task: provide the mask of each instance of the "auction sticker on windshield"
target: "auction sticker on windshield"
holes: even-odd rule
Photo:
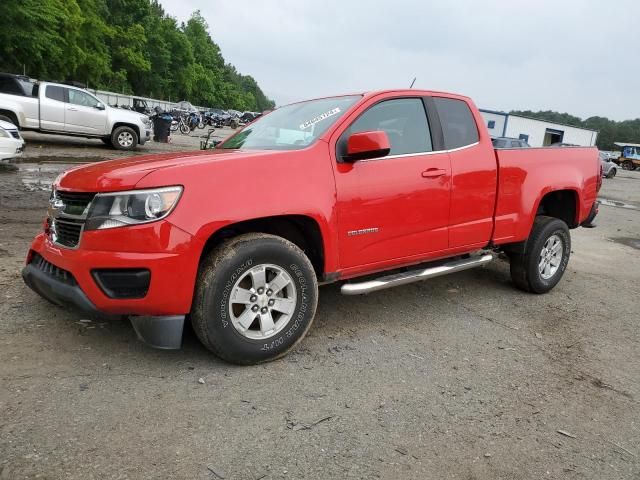
[[[335,108],[301,124],[299,129],[303,130],[325,119],[337,114],[341,111],[339,107]]]

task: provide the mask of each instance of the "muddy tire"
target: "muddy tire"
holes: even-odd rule
[[[531,233],[527,242],[524,254],[510,254],[510,268],[512,280],[517,287],[528,292],[540,294],[548,292],[556,286],[561,279],[568,264],[571,250],[571,240],[568,226],[562,220],[545,216],[538,216],[535,220]]]
[[[631,160],[627,160],[622,163],[622,167],[624,170],[628,170],[631,171],[635,170],[635,166],[633,162]]]
[[[200,265],[191,317],[193,328],[203,345],[215,354],[228,362],[245,365],[259,363],[276,359],[288,353],[305,335],[313,321],[317,304],[318,289],[316,276],[312,265],[301,249],[279,236],[253,233],[239,236],[225,242],[205,257]]]
[[[122,150],[133,150],[137,147],[138,143],[138,136],[136,132],[133,128],[125,126],[121,126],[113,130],[111,137],[111,141],[112,145],[115,149]]]

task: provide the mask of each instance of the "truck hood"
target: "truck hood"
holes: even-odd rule
[[[213,163],[235,161],[241,158],[257,156],[268,156],[282,154],[282,151],[252,151],[230,150],[211,150],[207,151],[200,151],[149,155],[99,162],[76,167],[66,171],[55,181],[58,189],[88,192],[108,192],[134,189],[139,181],[151,173],[162,169],[200,163]]]
[[[148,117],[147,115],[134,111],[126,109],[107,106],[109,110],[109,117],[116,121],[125,121],[137,124],[140,124],[140,117]]]

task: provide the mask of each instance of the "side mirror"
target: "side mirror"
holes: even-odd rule
[[[100,103],[99,103],[94,106],[97,110],[105,110],[105,108],[106,108],[104,104]]]
[[[348,139],[347,144],[347,154],[342,158],[346,162],[353,162],[360,160],[383,157],[389,154],[391,146],[386,132],[382,131],[367,131],[352,134]]]

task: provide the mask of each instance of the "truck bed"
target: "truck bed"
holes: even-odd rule
[[[527,238],[542,199],[548,192],[561,190],[575,196],[575,220],[572,226],[576,226],[586,219],[595,200],[600,179],[600,168],[597,147],[544,147],[542,148],[510,149],[498,149],[494,150],[498,167],[498,193],[496,203],[493,241],[496,245],[523,241]]]

